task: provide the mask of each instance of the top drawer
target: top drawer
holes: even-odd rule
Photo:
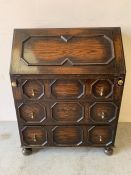
[[[102,79],[97,79],[59,79],[53,80],[33,79],[21,79],[15,80],[16,84],[17,85],[13,87],[14,91],[14,96],[16,100],[24,100],[22,99],[35,100],[44,99],[44,100],[48,99],[61,100],[71,100],[69,99],[76,100],[78,99],[83,100],[81,99],[88,100],[109,100],[116,99],[120,98],[122,92],[123,80],[124,82],[123,77],[121,80],[117,79]],[[14,82],[12,79],[12,86]]]

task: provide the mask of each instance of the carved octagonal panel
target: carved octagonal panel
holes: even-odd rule
[[[90,118],[93,122],[104,123],[110,122],[114,120],[117,116],[117,109],[118,109],[116,105],[112,102],[95,102],[94,104],[90,106]]]
[[[33,103],[25,103],[27,104],[23,103],[24,104],[20,105],[19,110],[19,114],[21,119],[25,121],[27,123],[37,123],[35,122],[39,123],[45,120],[46,118],[46,114],[45,107],[40,105],[39,103],[35,102]]]
[[[23,140],[26,145],[37,146],[42,146],[46,144],[47,142],[47,132],[44,128],[44,127],[37,126],[33,127],[31,126],[27,126],[29,127],[25,127],[22,131],[22,136]]]
[[[113,128],[112,130],[111,127],[107,126],[93,126],[93,127],[89,129],[88,134],[89,132],[89,140],[92,144],[103,145],[108,145],[112,143]]]
[[[104,34],[98,35],[94,35],[90,36],[86,35],[82,36],[69,36],[65,35],[53,36],[31,36],[24,40],[22,44],[22,53],[21,57],[27,65],[37,66],[38,64],[39,66],[46,65],[63,65],[67,62],[72,65],[79,65],[107,64],[111,62],[114,58],[114,48],[112,39],[105,35]]]
[[[39,98],[44,95],[44,88],[42,84],[37,80],[26,80],[23,84],[22,86],[23,94],[30,99],[34,99]]]
[[[102,98],[103,97],[108,98],[113,92],[113,85],[111,81],[107,79],[107,80],[102,79],[100,80],[96,80],[92,85],[92,91],[93,95],[97,98]]]
[[[53,134],[53,142],[55,145],[66,146],[66,145],[70,146],[73,145],[71,146],[75,145],[77,146],[81,144],[82,144],[83,140],[83,131],[82,127],[74,126],[57,126],[52,130]]]
[[[78,80],[67,80],[61,79],[63,80],[57,80],[52,83],[51,88],[52,95],[57,98],[61,98],[62,99],[67,98],[69,99],[74,98],[72,99],[76,98],[80,98],[84,93],[84,89],[85,89],[83,84]]]
[[[62,122],[78,122],[83,119],[84,115],[84,111],[83,107],[80,103],[74,102],[59,102],[55,103],[52,107],[52,118],[57,121]]]

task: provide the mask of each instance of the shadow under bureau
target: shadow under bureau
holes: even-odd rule
[[[22,149],[24,154],[30,154],[33,148],[38,148],[48,146],[82,146],[101,147],[105,148],[105,153],[111,155],[113,151],[112,147],[114,146],[116,132],[125,77],[126,72],[120,28],[116,27],[111,28],[65,28],[29,29],[18,29],[14,30],[13,44],[12,49],[12,56],[10,70],[10,75],[18,123]]]

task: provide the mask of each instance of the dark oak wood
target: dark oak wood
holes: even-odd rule
[[[49,146],[93,146],[104,147],[106,155],[111,155],[113,151],[112,147],[114,146],[121,103],[126,71],[120,28],[116,27],[108,28],[92,28],[42,29],[16,29],[14,33],[10,71],[10,75],[14,99],[21,141],[21,145],[23,149],[23,154],[30,154],[34,146],[35,148]]]
[[[11,73],[16,74],[95,74],[120,74],[125,73],[125,68],[123,51],[121,37],[121,32],[119,27],[113,28],[91,28],[57,29],[15,29],[14,34],[12,56]]]
[[[24,103],[19,106],[19,114],[21,119],[28,123],[32,123],[41,122],[46,118],[46,115],[45,106],[41,105],[40,103],[32,102],[30,103],[29,101],[28,103]]]
[[[22,126],[21,132],[22,146],[28,148],[33,147],[54,146],[92,146],[103,147],[113,145],[113,138],[114,130],[114,126],[100,126],[90,125],[92,126],[86,125],[88,126],[82,125],[69,125],[71,126],[63,125],[57,125],[53,126],[47,125],[48,126],[43,125],[45,126],[26,126],[23,128]]]
[[[112,121],[116,118],[117,114],[118,107],[112,102],[95,102],[90,108],[90,116],[91,120],[92,120],[97,123],[108,123]]]

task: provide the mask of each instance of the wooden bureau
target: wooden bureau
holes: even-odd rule
[[[112,147],[114,146],[118,120],[126,72],[125,67],[125,63],[121,36],[121,32],[119,27],[107,28],[58,28],[54,29],[49,28],[45,29],[18,29],[14,30],[13,44],[12,49],[12,56],[10,70],[10,75],[18,123],[22,149],[24,154],[30,154],[33,148],[38,148],[48,146],[79,146],[104,147],[105,153],[111,155],[113,151]]]

